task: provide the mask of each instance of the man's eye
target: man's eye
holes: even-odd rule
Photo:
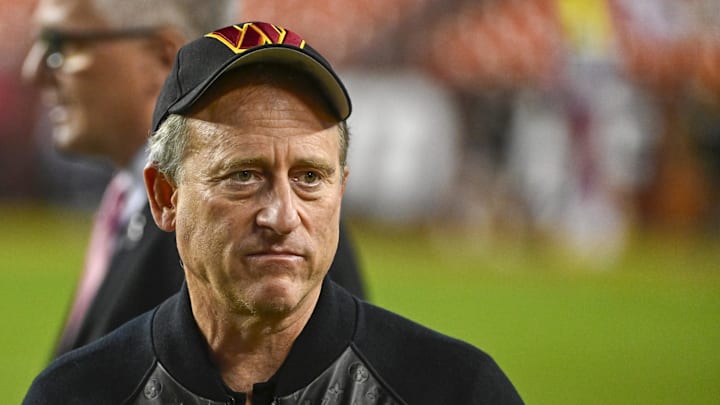
[[[303,173],[299,176],[298,180],[305,184],[314,184],[320,181],[320,177],[316,172],[308,171]]]
[[[252,180],[253,178],[253,174],[251,171],[247,170],[243,170],[235,173],[231,176],[232,179],[237,181],[244,182],[248,182]]]

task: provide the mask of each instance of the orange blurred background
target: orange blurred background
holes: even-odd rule
[[[268,20],[303,34],[313,46],[326,55],[349,84],[357,113],[351,119],[357,150],[350,152],[356,188],[348,193],[347,215],[413,223],[435,221],[525,237],[538,234],[554,235],[580,249],[593,250],[598,238],[617,240],[619,247],[630,230],[658,229],[678,233],[715,231],[720,224],[720,35],[720,3],[713,0],[482,0],[288,0],[281,2],[243,0],[240,20]],[[57,155],[49,146],[42,111],[34,90],[20,81],[19,70],[32,38],[27,26],[34,2],[0,1],[0,95],[0,200],[30,200],[86,208],[94,207],[108,175],[106,167]]]

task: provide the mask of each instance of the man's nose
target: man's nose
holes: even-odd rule
[[[41,83],[43,77],[48,74],[45,64],[45,59],[47,50],[46,47],[39,43],[35,43],[28,52],[23,63],[21,72],[22,78],[25,82],[37,84]]]
[[[297,205],[296,196],[292,189],[289,180],[287,179],[274,185],[272,189],[268,194],[264,205],[258,213],[256,218],[256,222],[260,227],[268,229],[279,235],[287,235],[301,224],[300,216]]]

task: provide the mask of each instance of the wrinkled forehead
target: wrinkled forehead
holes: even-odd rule
[[[314,103],[303,100],[300,96],[281,89],[269,87],[258,87],[249,89],[239,89],[231,92],[189,115],[188,123],[192,134],[199,136],[214,134],[231,133],[235,136],[240,135],[250,134],[284,138],[290,134],[303,135],[316,134],[337,126],[335,119]]]
[[[84,30],[95,30],[108,27],[108,23],[96,9],[92,0],[39,0],[34,12],[32,22],[37,30],[51,28],[53,29],[79,31]]]

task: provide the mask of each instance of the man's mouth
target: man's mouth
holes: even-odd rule
[[[303,256],[296,252],[289,250],[276,250],[272,249],[268,250],[257,251],[249,254],[248,256],[253,257],[269,257],[288,258],[297,257],[299,258]]]
[[[48,117],[52,123],[63,123],[67,121],[69,115],[68,110],[65,106],[56,104],[51,107],[48,112]]]

